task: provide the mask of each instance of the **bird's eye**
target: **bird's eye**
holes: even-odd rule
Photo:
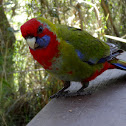
[[[39,26],[38,31],[39,34],[43,32],[43,27],[41,26]]]

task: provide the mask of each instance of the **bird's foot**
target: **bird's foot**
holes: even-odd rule
[[[80,91],[82,92],[75,92],[66,94],[65,97],[69,97],[80,96],[91,95],[91,92],[87,92],[83,91],[84,92]]]
[[[71,92],[69,91],[62,91],[64,92],[60,91],[55,94],[51,96],[50,95],[50,99],[62,97],[69,97],[80,96],[91,95],[93,93],[91,91],[79,90],[76,92],[69,93]]]
[[[68,92],[64,94],[64,93],[61,95],[55,98],[64,97],[69,97],[82,96],[91,95],[93,93],[90,91],[86,91],[82,90],[84,91],[70,92],[72,93],[69,92],[68,94]]]
[[[69,91],[58,91],[57,93],[51,96],[50,95],[50,99],[62,97],[65,97],[68,93],[69,95]]]

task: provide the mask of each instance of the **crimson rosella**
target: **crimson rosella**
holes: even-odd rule
[[[52,98],[61,96],[65,94],[65,89],[67,89],[70,85],[70,81],[76,81],[81,82],[82,86],[76,93],[79,95],[88,85],[90,81],[94,79],[99,75],[108,69],[118,68],[124,70],[126,70],[126,62],[118,59],[116,57],[122,53],[124,51],[117,49],[119,48],[115,45],[110,43],[106,43],[94,37],[85,31],[82,31],[79,29],[71,27],[65,25],[55,24],[52,23],[46,19],[42,18],[33,18],[22,25],[21,28],[22,36],[25,38],[30,50],[31,54],[32,54],[34,59],[38,61],[43,67],[44,69],[58,78],[63,81],[64,85],[63,89],[62,89],[58,92],[52,96]]]

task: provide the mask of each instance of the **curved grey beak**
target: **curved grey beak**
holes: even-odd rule
[[[36,42],[36,38],[34,37],[30,37],[26,38],[26,41],[29,47],[33,49],[37,48],[39,46]]]

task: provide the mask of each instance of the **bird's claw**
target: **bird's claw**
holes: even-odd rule
[[[70,92],[68,91],[64,91],[62,92],[60,91],[55,94],[51,96],[50,95],[50,99],[62,97],[64,97]]]
[[[69,93],[64,96],[66,97],[70,97],[79,96],[91,95],[93,93],[89,92],[82,91],[80,92]]]
[[[70,91],[66,91],[64,92],[60,93],[62,92],[57,92],[57,93],[51,96],[50,95],[50,99],[62,97],[71,97],[78,96],[91,95],[93,93],[90,91],[87,92],[83,91],[79,91],[71,93],[68,92]]]

